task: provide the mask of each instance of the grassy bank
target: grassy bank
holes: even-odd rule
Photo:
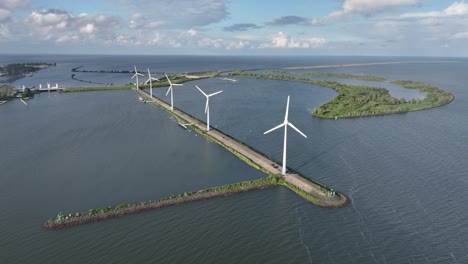
[[[336,97],[313,111],[312,115],[317,117],[326,118],[347,118],[403,113],[433,108],[447,104],[454,100],[453,94],[437,87],[422,83],[410,81],[393,81],[391,83],[411,89],[416,89],[427,94],[426,98],[407,101],[403,98],[398,98],[392,97],[386,89],[378,87],[348,85],[332,81],[316,80],[288,75],[287,73],[277,74],[232,73],[231,76],[253,78],[279,80],[302,82],[327,87],[333,89],[339,93]]]
[[[85,212],[77,212],[64,215],[60,214],[44,223],[43,228],[49,230],[66,228],[79,225],[86,224],[126,215],[138,213],[146,211],[158,209],[170,206],[208,199],[244,192],[251,191],[271,186],[280,185],[284,180],[279,177],[268,177],[255,180],[242,182],[215,187],[210,188],[193,192],[188,192],[163,198],[158,200],[153,200],[129,204],[121,204],[114,207],[110,206],[94,209],[90,209]]]
[[[136,89],[136,86],[132,84],[126,84],[128,85],[115,86],[111,85],[105,86],[76,87],[63,88],[62,92],[76,92],[99,91],[122,90]],[[179,75],[169,76],[173,84],[181,84],[189,81],[200,80],[198,79],[208,78],[212,76],[216,76],[220,73],[216,72],[204,72],[205,75],[201,76],[195,75],[188,75],[189,77],[184,76],[186,75]],[[166,78],[159,80],[152,83],[153,88],[164,87],[168,87],[169,84]],[[139,87],[141,89],[149,88],[149,84],[147,85],[140,84]],[[83,82],[94,83],[89,81],[83,80],[78,80]]]
[[[8,100],[12,98],[16,93],[16,89],[15,91],[14,87],[3,85],[1,86],[0,87],[0,100]]]
[[[223,143],[215,138],[205,131],[199,128],[195,125],[191,125],[191,127],[194,131],[203,136],[207,139],[221,146],[252,167],[266,174],[271,177],[279,177],[284,179],[281,174],[274,174],[269,171],[241,153]],[[288,183],[283,180],[282,185],[290,189],[317,206],[326,207],[341,207],[347,205],[347,200],[345,195],[337,193],[339,199],[327,199],[325,200],[314,196]],[[305,180],[318,192],[324,194],[325,196],[334,190],[325,185],[313,180],[301,177]],[[259,151],[239,141],[220,131],[218,131],[230,140],[244,146],[269,160],[273,159],[267,156]],[[174,112],[169,110],[155,102],[155,104],[175,117],[180,123],[188,123],[188,121],[184,119]],[[140,91],[141,94],[149,98],[149,96],[145,91]],[[188,115],[191,118],[200,122],[198,119],[184,112],[184,114]],[[175,108],[175,110],[183,112],[179,109]]]
[[[371,81],[385,81],[385,78],[377,76],[361,75],[357,75],[341,73],[337,73],[317,72],[295,72],[295,74],[298,74],[307,76],[320,77],[341,78],[352,79],[356,80]]]
[[[261,189],[274,186],[285,186],[308,201],[314,204],[323,207],[332,208],[345,207],[349,202],[347,197],[341,194],[329,198],[326,203],[324,201],[310,195],[297,187],[286,182],[283,177],[276,176],[272,176],[251,181],[247,181],[210,188],[192,192],[185,192],[180,194],[174,195],[156,200],[127,204],[122,204],[115,206],[110,206],[94,209],[90,209],[85,212],[78,212],[66,214],[59,213],[56,217],[50,218],[47,222],[43,224],[43,228],[47,230],[53,230],[69,228],[75,226],[92,223],[109,219],[163,208],[197,201],[206,200],[229,195]]]
[[[101,91],[120,90],[125,90],[134,89],[135,86],[133,85],[124,85],[122,86],[105,86],[85,87],[75,87],[65,88],[61,91],[64,92],[78,92],[97,91]]]

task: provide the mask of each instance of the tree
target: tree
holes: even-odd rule
[[[22,98],[29,98],[33,96],[32,92],[31,92],[30,88],[25,88],[22,94]]]

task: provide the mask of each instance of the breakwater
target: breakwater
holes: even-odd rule
[[[86,212],[76,213],[64,215],[60,214],[56,217],[50,219],[42,225],[45,230],[52,230],[63,229],[80,225],[87,224],[127,215],[139,213],[147,211],[165,208],[171,206],[220,197],[251,191],[284,184],[284,180],[279,177],[268,177],[255,180],[242,182],[215,187],[210,188],[193,192],[184,193],[167,197],[162,199],[136,203],[132,204],[123,204],[112,207],[111,206],[95,209],[91,209]]]
[[[271,176],[276,176],[284,178],[286,187],[295,187],[290,189],[294,191],[313,204],[322,207],[339,207],[346,206],[349,202],[347,197],[343,194],[339,193],[327,186],[296,173],[281,175],[282,166],[262,153],[216,129],[205,131],[206,123],[176,108],[171,112],[170,105],[155,97],[151,98],[149,94],[142,90],[137,91],[147,98],[148,102],[152,102],[173,115],[181,122],[193,124],[191,126],[195,131],[209,140],[220,145],[232,153],[251,166]]]
[[[218,130],[203,131],[207,124],[176,108],[172,112],[169,105],[157,98],[151,98],[149,94],[142,90],[136,91],[148,99],[148,102],[153,103],[170,113],[180,121],[178,122],[191,123],[190,127],[195,131],[209,140],[220,145],[251,166],[265,173],[269,176],[267,177],[252,181],[242,182],[215,187],[198,191],[180,194],[156,200],[131,204],[122,204],[114,207],[110,206],[97,209],[91,209],[86,212],[78,213],[71,213],[64,215],[60,214],[44,223],[42,227],[46,230],[52,230],[63,229],[80,225],[92,223],[122,216],[163,208],[171,206],[209,199],[276,186],[282,186],[286,187],[308,201],[317,206],[327,208],[336,208],[343,207],[349,204],[349,199],[344,195],[324,185],[295,173],[289,173],[285,175],[280,174],[282,168],[277,163],[258,151],[240,142]]]

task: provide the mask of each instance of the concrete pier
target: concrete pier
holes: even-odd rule
[[[298,174],[291,174],[281,175],[282,167],[274,161],[251,148],[239,142],[218,130],[214,130],[206,131],[206,123],[198,119],[193,117],[178,109],[170,110],[171,106],[163,101],[155,97],[151,98],[149,94],[142,90],[136,91],[148,99],[147,103],[153,103],[164,109],[179,118],[183,119],[183,122],[192,124],[199,130],[204,132],[202,135],[206,137],[210,137],[215,140],[219,144],[229,148],[248,159],[269,173],[274,175],[283,176],[286,182],[294,186],[313,197],[316,202],[309,200],[313,203],[319,206],[326,207],[341,207],[347,205],[348,201],[347,196],[337,193],[332,195],[332,189],[320,184],[313,182]]]

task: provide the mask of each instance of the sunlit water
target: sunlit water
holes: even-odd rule
[[[0,107],[0,263],[182,263],[468,263],[468,229],[465,196],[468,185],[468,161],[467,76],[468,64],[465,59],[458,63],[382,65],[347,68],[340,71],[427,82],[451,91],[456,97],[455,102],[443,107],[412,113],[366,118],[339,120],[320,120],[309,115],[313,109],[337,96],[333,90],[305,84],[280,81],[241,79],[236,83],[212,79],[190,82],[174,89],[175,106],[203,120],[205,100],[194,84],[208,92],[225,91],[210,99],[211,125],[281,161],[282,149],[282,132],[278,131],[266,135],[262,133],[283,121],[287,94],[291,96],[290,122],[307,134],[307,140],[289,129],[288,166],[304,175],[326,184],[348,195],[352,201],[350,206],[340,209],[320,209],[308,203],[285,188],[279,187],[154,211],[60,231],[43,231],[40,224],[59,212],[73,212],[110,205],[155,199],[177,193],[265,176],[223,149],[188,130],[184,130],[165,112],[149,104],[138,103],[137,96],[133,91],[99,92],[40,95],[29,102],[29,108],[15,100]],[[251,68],[307,65],[307,59],[267,58],[260,60],[237,59],[232,63],[207,57],[201,67],[208,69],[214,65]],[[169,72],[199,71],[197,66],[186,63],[177,68],[177,60],[191,60],[183,57],[141,58],[141,66]],[[68,71],[58,67],[35,74],[37,78],[62,78],[72,86]],[[71,67],[95,63],[95,69],[101,69],[92,57],[57,57]],[[130,63],[121,58],[102,57],[124,68]],[[323,64],[328,58],[309,58],[309,64]],[[155,95],[167,101],[164,88],[154,90]],[[361,58],[343,58],[344,62],[370,60]],[[164,66],[158,64],[165,58],[173,64]],[[329,63],[337,63],[337,58],[330,58]]]

